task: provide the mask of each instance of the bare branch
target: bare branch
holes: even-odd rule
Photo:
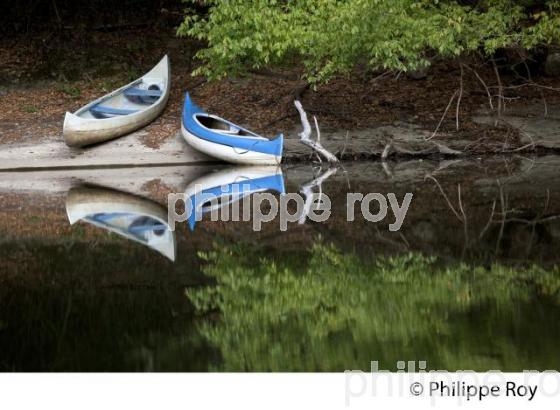
[[[544,107],[544,112],[543,116],[546,117],[548,116],[548,107],[547,102],[545,98],[544,93],[542,90],[543,89],[539,89],[540,94],[543,101]]]
[[[316,116],[313,116],[316,130],[317,134],[317,143],[321,144],[320,143],[320,140],[321,136],[319,127],[318,122]]]
[[[389,155],[391,148],[391,143],[388,143],[385,147],[382,153],[381,158],[382,160],[386,160]]]
[[[457,218],[459,221],[464,222],[463,216],[459,214],[451,203],[451,202],[448,197],[443,190],[439,182],[436,178],[431,175],[427,175],[426,174],[425,179],[429,179],[433,180],[440,191],[440,192],[447,203],[450,209]]]
[[[465,65],[465,67],[472,71],[484,88],[487,94],[489,102],[490,109],[492,110],[494,109],[491,94],[487,85],[478,73],[477,71],[467,65]]]
[[[372,83],[376,82],[376,81],[381,79],[393,73],[393,71],[391,70],[389,70],[382,73],[371,80]]]
[[[321,199],[322,191],[322,183],[338,171],[338,167],[329,167],[327,170],[317,177],[301,186],[300,192],[305,198],[304,206],[302,212],[299,217],[298,224],[304,224],[310,211],[315,199]],[[315,187],[319,187],[320,192],[319,197],[315,198],[313,190]]]
[[[438,150],[441,154],[450,155],[460,155],[465,154],[461,151],[459,151],[451,148],[445,145],[440,143],[432,142],[437,148]]]
[[[531,82],[529,83],[525,83],[516,85],[506,86],[501,86],[503,87],[497,86],[491,86],[487,87],[490,89],[494,88],[511,89],[517,89],[530,86],[530,87],[534,87],[542,89],[544,89],[552,91],[560,91],[560,88],[557,88],[549,86],[542,85],[535,83]]]
[[[459,91],[460,90],[456,90],[453,94],[436,128],[430,137],[424,139],[427,140],[431,140],[437,133],[452,103],[455,98],[455,97]]]
[[[343,159],[347,146],[348,142],[349,132],[348,130],[346,133],[344,145],[342,151],[340,155],[341,159]]]
[[[462,201],[461,190],[461,186],[462,185],[458,184],[457,188],[458,194],[457,192],[458,200],[458,205],[462,215],[462,220],[464,225],[465,233],[465,238],[467,238],[468,231],[467,226],[467,216],[464,210]]]
[[[463,64],[460,64],[460,69],[461,73],[460,78],[460,83],[459,94],[457,99],[456,110],[456,130],[459,131],[459,113],[460,105],[463,93],[463,79],[464,73]]]
[[[496,204],[496,200],[494,200],[492,206],[491,213],[487,223],[480,233],[479,238],[480,239],[482,238],[492,223],[493,221]]]
[[[381,162],[382,166],[384,172],[388,178],[393,178],[393,174],[391,170],[391,169],[386,161],[383,161]]]
[[[498,118],[501,116],[502,112],[502,106],[503,88],[500,75],[495,61],[496,60],[492,59],[492,64],[497,81],[498,85],[498,94],[500,98],[498,98],[498,105],[497,110]]]
[[[320,142],[320,132],[316,118],[315,119],[315,123],[318,137],[317,141],[311,140],[311,127],[306,113],[303,108],[301,103],[297,100],[293,102],[300,115],[303,128],[302,132],[299,135],[302,143],[306,145],[311,148],[315,152],[323,156],[328,162],[333,163],[340,163],[337,157],[322,146]]]

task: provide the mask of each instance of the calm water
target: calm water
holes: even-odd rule
[[[335,172],[304,165],[289,165],[278,171],[220,166],[45,172],[0,173],[0,371],[338,371],[348,369],[368,369],[372,360],[393,371],[398,360],[426,360],[430,369],[518,370],[560,369],[557,345],[560,335],[560,186],[560,156],[503,157],[454,161],[439,160],[351,163]],[[322,192],[330,197],[332,213],[328,221],[320,223],[304,218],[281,231],[279,218],[263,224],[260,232],[252,230],[253,220],[236,222],[212,222],[209,213],[191,229],[182,221],[173,234],[167,227],[167,193],[193,193],[234,183],[247,183],[256,191],[296,193]],[[395,221],[389,206],[388,218],[376,223],[364,220],[357,205],[355,221],[347,222],[346,193],[394,193],[400,204],[407,192],[414,195],[400,231],[391,233],[388,226]],[[224,194],[222,205],[233,199]]]

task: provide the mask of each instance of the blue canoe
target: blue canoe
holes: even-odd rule
[[[187,92],[182,117],[182,134],[189,145],[198,150],[210,156],[229,162],[239,164],[268,165],[275,165],[281,163],[283,144],[283,138],[282,134],[271,140],[221,118],[207,113],[196,105],[191,99]]]

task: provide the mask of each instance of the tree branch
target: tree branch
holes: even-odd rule
[[[313,190],[315,187],[319,187],[319,194],[322,195],[322,183],[338,171],[338,167],[331,167],[317,177],[310,181],[302,185],[300,189],[300,193],[305,197],[304,207],[299,217],[298,224],[304,224],[310,211],[314,201]]]
[[[302,132],[299,135],[302,143],[310,147],[313,151],[322,156],[330,163],[334,164],[339,162],[338,158],[333,154],[322,146],[320,142],[320,131],[317,120],[314,116],[314,118],[317,134],[317,141],[311,140],[311,126],[308,119],[306,112],[304,110],[300,101],[296,100],[294,103],[296,108],[299,112],[303,128]]]

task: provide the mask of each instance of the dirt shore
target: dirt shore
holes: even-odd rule
[[[169,104],[163,115],[143,130],[141,143],[150,148],[158,148],[165,142],[176,137],[180,121],[180,114],[185,91],[189,90],[197,102],[208,110],[267,135],[282,132],[296,138],[299,119],[292,103],[295,97],[300,99],[308,113],[317,116],[323,129],[337,138],[361,138],[358,145],[364,144],[363,152],[379,153],[379,149],[396,139],[393,152],[428,152],[434,142],[464,153],[479,154],[559,149],[560,140],[552,137],[558,130],[560,95],[557,78],[544,77],[532,78],[539,86],[522,86],[518,74],[505,71],[501,73],[502,91],[500,121],[496,121],[497,96],[493,98],[494,111],[490,110],[489,101],[483,82],[492,94],[498,94],[496,76],[490,64],[475,68],[473,60],[461,70],[459,63],[452,61],[434,63],[424,78],[415,80],[405,74],[358,71],[338,78],[315,89],[306,86],[299,68],[252,72],[244,77],[211,83],[190,74],[198,63],[193,56],[200,45],[190,40],[176,38],[172,30],[148,39],[145,32],[132,30],[118,33],[94,33],[87,43],[80,37],[52,40],[41,35],[5,38],[0,41],[0,144],[36,144],[46,140],[60,140],[64,112],[73,110],[145,72],[165,54],[169,54],[172,66],[172,88]],[[545,123],[547,144],[540,144],[538,135],[525,136],[523,128],[528,117],[535,129]],[[435,129],[439,129],[429,144],[418,144],[419,140],[429,139]],[[457,98],[450,102],[452,96],[461,94],[460,105]],[[416,134],[411,143],[407,141],[408,135]]]

